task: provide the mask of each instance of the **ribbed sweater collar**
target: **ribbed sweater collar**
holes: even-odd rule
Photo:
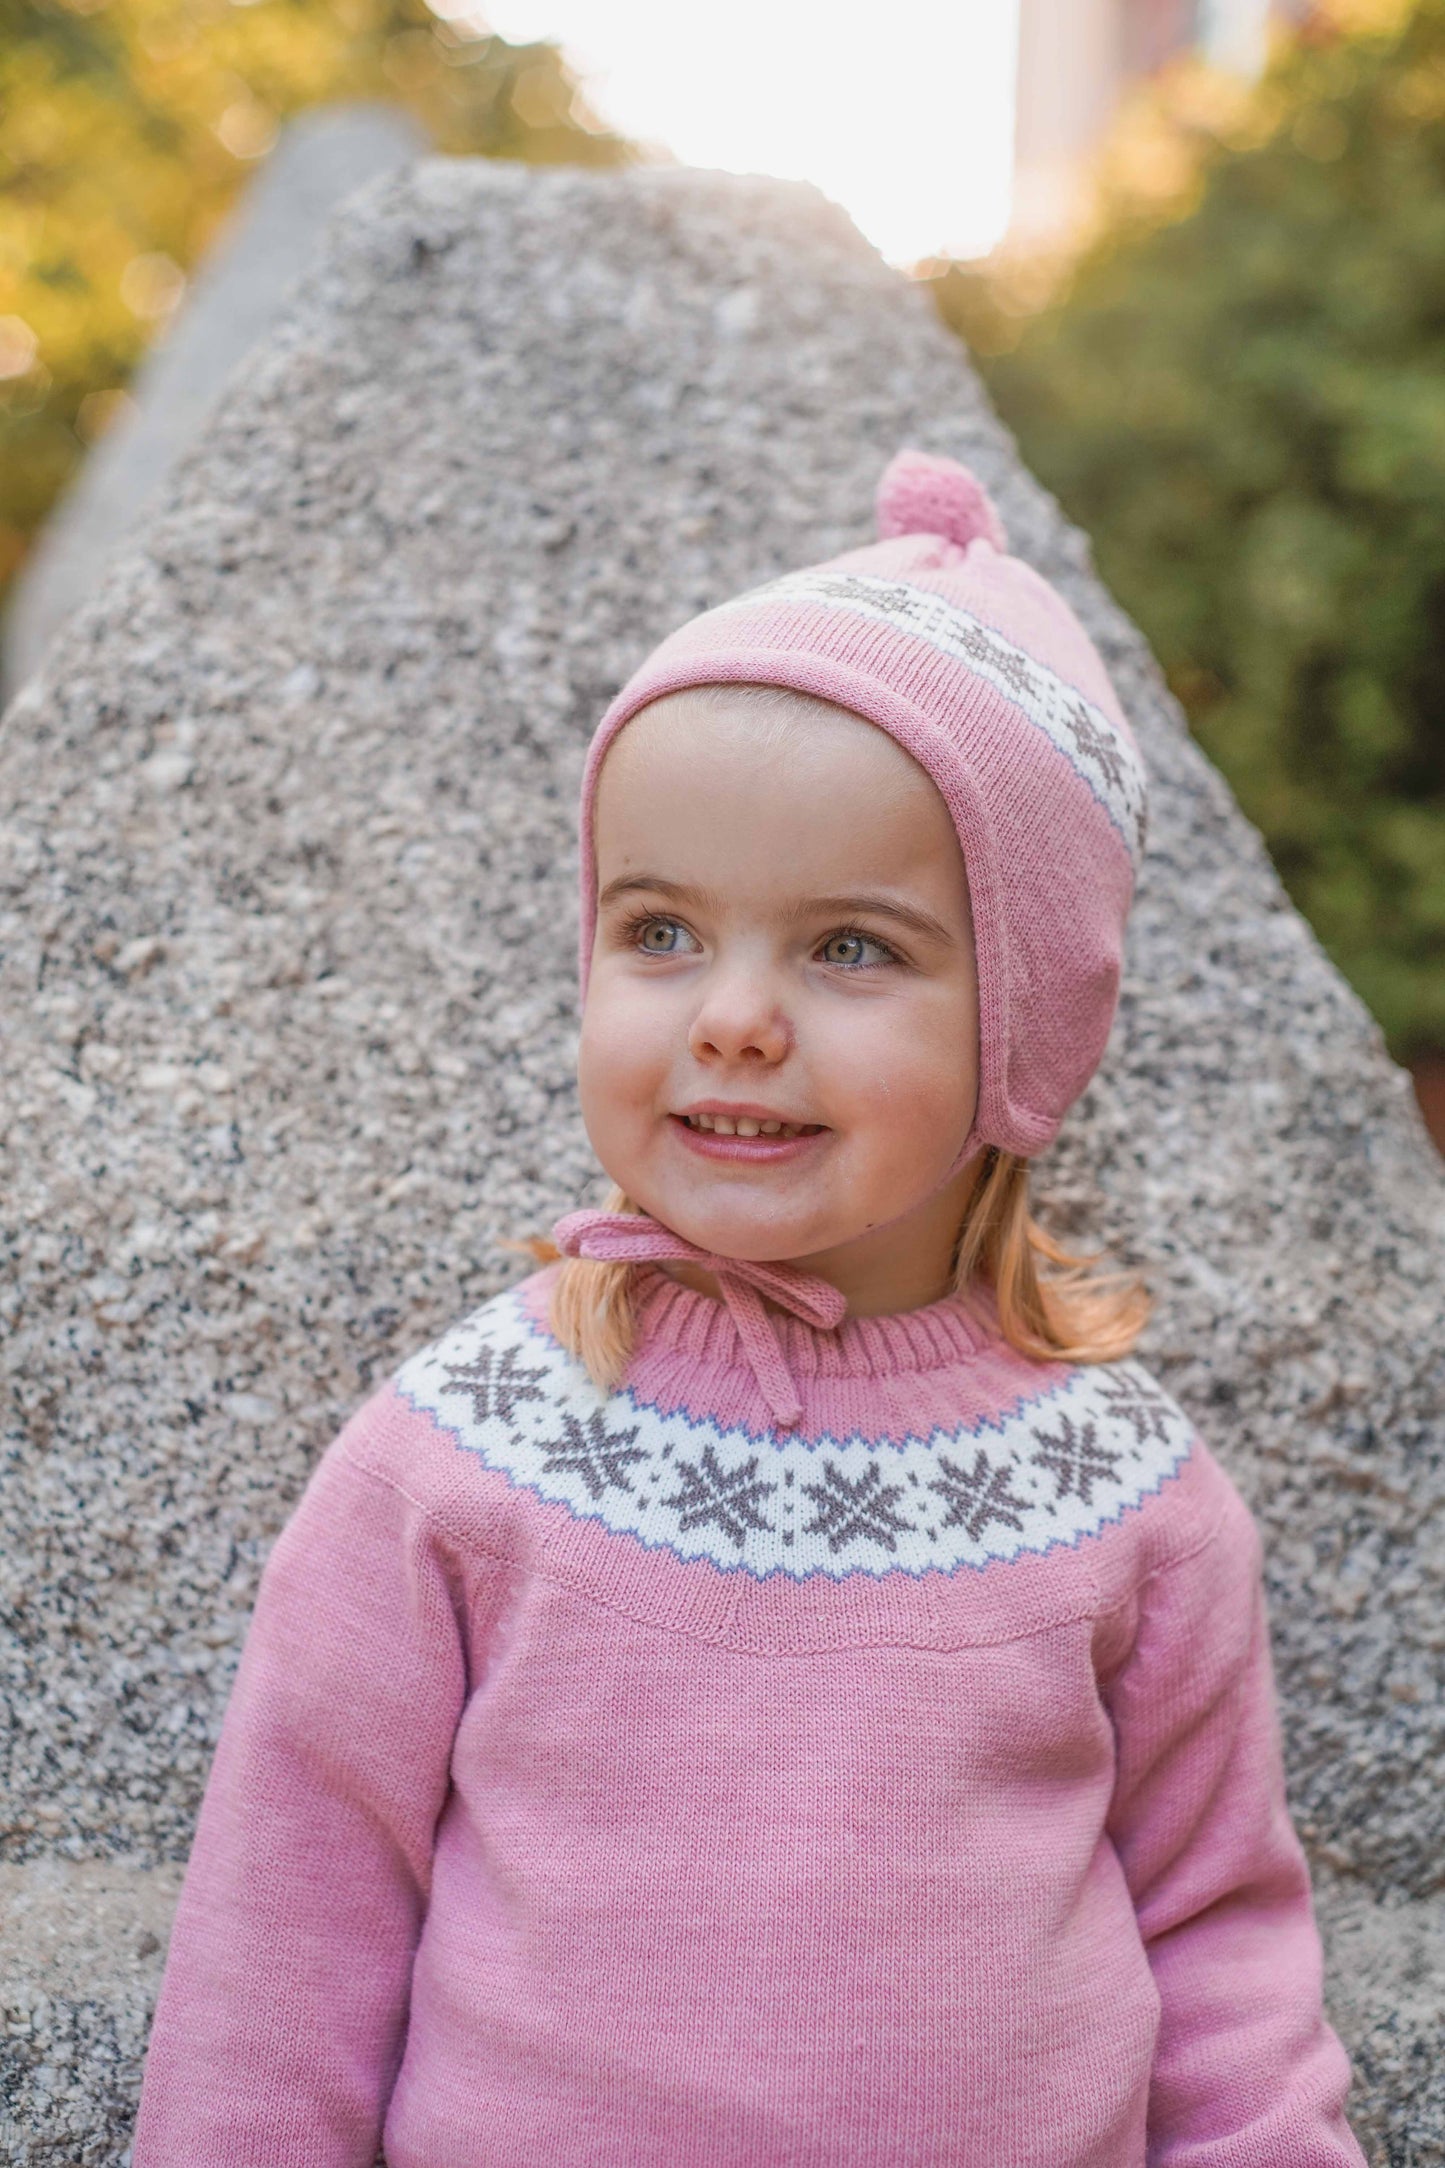
[[[989,1294],[979,1290],[965,1300],[954,1296],[908,1312],[846,1319],[838,1329],[824,1330],[777,1310],[769,1315],[790,1370],[796,1377],[881,1378],[919,1374],[969,1364],[1001,1338]],[[682,1356],[704,1368],[729,1368],[747,1361],[736,1324],[722,1301],[677,1283],[658,1266],[638,1267],[637,1304],[641,1342],[650,1350]]]

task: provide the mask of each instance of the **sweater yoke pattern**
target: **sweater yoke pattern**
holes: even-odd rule
[[[992,1563],[1077,1545],[1141,1506],[1181,1469],[1195,1442],[1190,1420],[1138,1362],[1073,1367],[987,1418],[892,1439],[755,1433],[708,1413],[704,1395],[685,1408],[653,1404],[630,1388],[604,1394],[513,1291],[493,1299],[403,1364],[394,1382],[406,1401],[512,1485],[651,1548],[763,1579],[986,1569]]]

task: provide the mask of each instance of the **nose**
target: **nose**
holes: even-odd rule
[[[727,973],[712,972],[689,1030],[688,1045],[693,1057],[702,1063],[735,1062],[772,1066],[784,1060],[794,1040],[791,1023],[765,973],[737,967]]]

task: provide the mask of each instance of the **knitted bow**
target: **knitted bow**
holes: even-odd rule
[[[833,1330],[843,1322],[847,1307],[844,1295],[827,1281],[787,1265],[736,1259],[709,1252],[645,1215],[586,1210],[567,1215],[552,1228],[553,1240],[565,1256],[631,1264],[686,1260],[714,1275],[756,1380],[779,1428],[790,1428],[800,1420],[802,1409],[797,1389],[762,1299],[764,1295],[813,1326]]]

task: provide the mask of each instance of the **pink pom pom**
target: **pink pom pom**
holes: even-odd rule
[[[1007,536],[1001,520],[987,492],[969,469],[946,457],[906,449],[897,454],[886,469],[877,492],[878,529],[881,540],[916,534],[939,535],[964,548],[975,539],[984,539],[1000,552],[1007,550]]]

